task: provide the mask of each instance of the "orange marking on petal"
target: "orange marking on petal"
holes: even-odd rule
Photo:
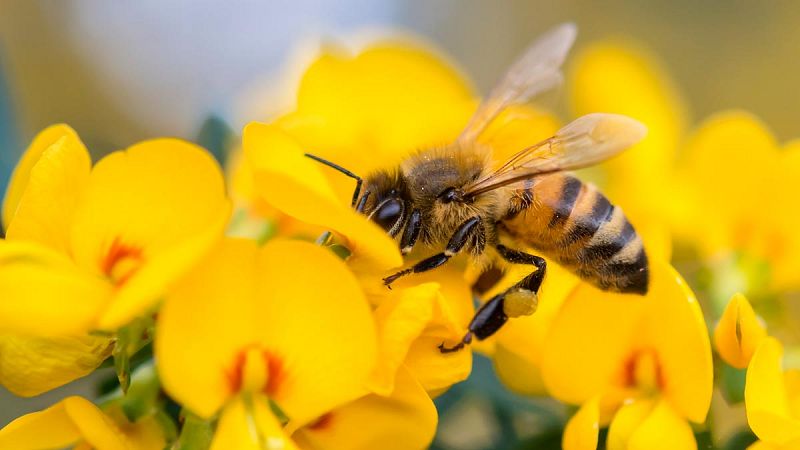
[[[110,246],[108,251],[100,264],[101,270],[104,274],[115,282],[118,286],[124,284],[137,270],[143,259],[143,253],[141,248],[129,245],[123,244],[118,236],[116,237]]]
[[[320,417],[314,422],[308,426],[309,429],[317,431],[326,429],[330,427],[333,420],[333,415],[330,411]]]
[[[651,349],[641,349],[633,352],[625,361],[623,365],[622,383],[624,387],[629,388],[645,388],[644,389],[656,387],[660,390],[664,389],[666,382],[664,375],[657,353]]]
[[[269,353],[265,352],[264,356],[266,360],[268,372],[268,380],[264,390],[267,395],[272,396],[277,392],[282,382],[285,377],[285,373],[283,369],[283,361],[278,357]]]

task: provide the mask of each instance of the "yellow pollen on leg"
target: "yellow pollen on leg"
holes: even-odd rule
[[[503,311],[507,317],[512,318],[531,315],[536,312],[538,305],[538,295],[532,291],[525,289],[518,288],[507,293],[503,301]]]

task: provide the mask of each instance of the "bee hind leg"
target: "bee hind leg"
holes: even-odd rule
[[[517,264],[529,264],[535,266],[536,270],[508,289],[492,298],[479,308],[468,327],[468,332],[460,343],[452,347],[439,346],[439,350],[443,353],[447,353],[459,350],[472,341],[473,337],[482,340],[487,338],[494,334],[507,322],[509,318],[533,314],[538,306],[538,293],[546,272],[546,261],[541,257],[508,248],[498,244],[497,249],[501,257],[509,262]]]

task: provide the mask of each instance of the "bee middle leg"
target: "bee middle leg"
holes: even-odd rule
[[[462,250],[467,243],[471,239],[479,245],[478,251],[483,251],[482,247],[485,241],[484,230],[482,226],[480,217],[475,216],[467,220],[460,225],[453,234],[446,247],[445,251],[429,257],[419,262],[407,269],[403,270],[383,279],[384,283],[387,287],[391,287],[391,283],[404,276],[413,273],[418,273],[428,271],[436,268],[442,265]]]
[[[487,338],[495,333],[506,323],[509,318],[533,314],[538,306],[538,292],[544,279],[546,271],[546,262],[542,257],[511,249],[502,245],[497,245],[496,248],[500,256],[508,262],[516,264],[527,264],[535,266],[536,270],[512,286],[488,301],[477,311],[469,325],[467,333],[458,344],[451,347],[439,346],[440,352],[445,353],[458,351],[471,342],[474,337],[480,340]]]

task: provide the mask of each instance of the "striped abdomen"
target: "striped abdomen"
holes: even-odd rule
[[[643,294],[647,292],[649,275],[647,258],[640,238],[620,208],[610,204],[607,198],[593,186],[582,182],[572,175],[558,173],[537,177],[523,182],[515,194],[501,226],[518,239],[568,268],[585,280],[604,290]]]

